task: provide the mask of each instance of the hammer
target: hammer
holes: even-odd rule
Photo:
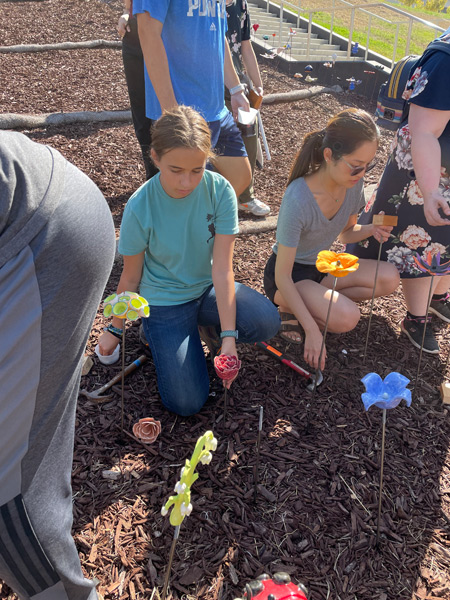
[[[82,389],[79,393],[87,398],[91,401],[97,403],[101,403],[109,401],[112,398],[113,394],[105,395],[100,395],[104,392],[109,389],[114,385],[121,380],[122,376],[122,371],[121,371],[116,375],[106,384],[97,390],[92,392]],[[144,364],[148,361],[148,357],[146,355],[142,355],[126,367],[123,372],[125,377],[126,376]]]

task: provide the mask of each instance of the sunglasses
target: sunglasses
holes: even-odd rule
[[[368,172],[376,166],[377,162],[375,159],[372,163],[370,163],[365,166],[360,166],[356,167],[347,162],[342,156],[339,160],[341,160],[351,169],[350,176],[352,177],[357,175],[363,172],[363,170],[366,174]]]

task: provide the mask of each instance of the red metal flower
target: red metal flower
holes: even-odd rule
[[[235,356],[221,354],[214,359],[214,366],[218,377],[224,380],[228,381],[234,379],[238,373],[241,366],[241,361]]]

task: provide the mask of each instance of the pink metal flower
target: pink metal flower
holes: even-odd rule
[[[143,418],[133,425],[133,434],[142,442],[148,444],[154,443],[161,431],[161,423],[153,418]]]
[[[235,356],[221,354],[214,359],[214,366],[218,377],[224,380],[228,381],[234,379],[238,373],[241,366],[241,361]]]

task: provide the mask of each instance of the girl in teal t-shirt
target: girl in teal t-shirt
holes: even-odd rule
[[[150,303],[150,316],[143,320],[143,328],[151,350],[157,373],[159,391],[164,405],[173,412],[185,416],[197,413],[206,401],[209,390],[209,378],[200,335],[214,354],[218,352],[237,357],[236,341],[252,343],[273,337],[279,329],[279,315],[271,302],[254,290],[235,282],[232,264],[235,236],[238,232],[237,201],[232,186],[220,175],[204,169],[211,154],[211,134],[206,122],[193,108],[180,106],[160,117],[153,128],[151,157],[160,172],[140,188],[129,200],[124,212],[120,233],[119,250],[125,261],[117,291],[139,291]],[[102,355],[111,355],[119,342],[123,321],[114,317],[112,323],[99,340],[99,348]]]

